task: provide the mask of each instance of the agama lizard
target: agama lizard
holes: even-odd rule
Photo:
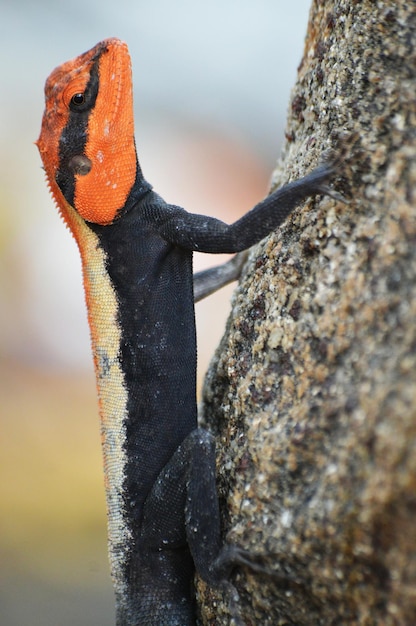
[[[337,172],[330,163],[322,164],[305,177],[276,191],[230,226],[214,218],[189,213],[164,201],[144,178],[135,151],[131,66],[127,45],[114,38],[103,41],[89,51],[55,69],[45,83],[46,105],[38,145],[51,193],[80,250],[98,392],[108,514],[109,556],[116,597],[116,621],[118,626],[188,626],[196,623],[193,588],[194,569],[209,584],[218,585],[225,575],[224,565],[238,560],[231,546],[222,545],[215,477],[215,450],[213,436],[197,426],[196,387],[196,344],[194,318],[194,282],[201,296],[222,284],[231,277],[214,271],[192,277],[192,253],[196,250],[209,253],[232,253],[247,249],[278,227],[295,207],[312,194],[332,194],[327,184]]]

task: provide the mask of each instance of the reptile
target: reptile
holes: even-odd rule
[[[195,570],[209,585],[221,585],[236,564],[245,562],[237,548],[222,542],[215,470],[215,442],[210,432],[198,427],[196,396],[196,344],[193,302],[237,276],[239,263],[229,263],[225,270],[211,270],[193,275],[192,251],[211,253],[236,253],[247,249],[277,228],[302,201],[317,194],[337,194],[328,185],[337,174],[337,166],[325,159],[309,174],[276,190],[230,226],[218,219],[191,213],[165,202],[144,178],[138,159],[135,146],[131,63],[127,45],[114,37],[100,42],[90,50],[54,69],[45,83],[45,106],[38,146],[52,197],[79,247],[98,393],[108,521],[109,561],[115,593],[117,626],[189,626],[197,623],[193,585]]]

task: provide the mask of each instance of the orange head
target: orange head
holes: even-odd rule
[[[137,162],[134,138],[134,129],[131,64],[127,45],[117,39],[113,38],[102,41],[89,51],[55,69],[45,83],[45,108],[40,136],[37,143],[52,193],[66,221],[72,228],[71,207],[86,221],[104,225],[112,222],[125,204],[136,178]]]

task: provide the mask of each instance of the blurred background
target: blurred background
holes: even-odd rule
[[[13,0],[0,0],[0,39],[2,90],[0,101],[0,569],[0,626],[111,626],[114,622],[113,595],[107,565],[105,512],[98,419],[78,253],[47,192],[34,139],[38,137],[43,107],[43,82],[54,67],[88,49],[105,37],[116,36],[128,42],[133,62],[137,147],[144,174],[165,199],[190,211],[214,215],[233,222],[267,193],[268,182],[283,139],[287,104],[302,52],[310,0],[256,0],[213,0],[205,2],[186,0],[119,0],[115,3],[92,0]],[[232,287],[197,306],[200,381],[224,327]],[[219,258],[197,256],[196,269],[217,263]]]

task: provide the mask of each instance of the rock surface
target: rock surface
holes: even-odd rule
[[[348,205],[326,198],[311,199],[288,219],[279,231],[252,250],[241,281],[235,293],[227,330],[208,373],[204,394],[204,421],[218,436],[218,475],[227,539],[251,551],[276,577],[239,568],[233,579],[239,592],[242,623],[252,626],[331,624],[416,625],[416,5],[408,0],[385,1],[315,0],[312,5],[304,53],[289,109],[284,153],[272,180],[276,186],[300,176],[316,165],[325,149],[346,147],[344,171],[334,186],[351,200]],[[199,584],[203,625],[230,624],[227,598]]]

